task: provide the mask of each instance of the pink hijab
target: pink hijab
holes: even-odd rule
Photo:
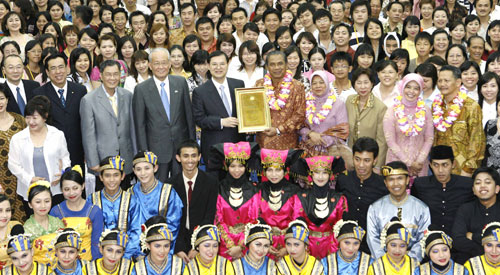
[[[418,74],[414,73],[410,73],[405,76],[399,83],[398,89],[400,94],[402,97],[402,103],[406,106],[410,107],[414,107],[417,105],[418,99],[413,102],[408,102],[405,98],[403,94],[404,89],[409,82],[414,81],[418,84],[420,88],[420,92],[422,92],[424,84],[423,78]]]

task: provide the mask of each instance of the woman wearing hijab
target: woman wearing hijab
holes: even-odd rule
[[[386,162],[398,161],[402,161],[408,166],[410,176],[426,176],[428,173],[428,161],[427,157],[433,144],[434,131],[432,121],[432,114],[430,110],[426,105],[421,95],[424,83],[422,77],[414,72],[405,76],[399,84],[399,89],[400,95],[395,98],[393,107],[389,108],[384,116],[383,126],[388,148]]]

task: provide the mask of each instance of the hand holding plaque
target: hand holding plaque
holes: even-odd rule
[[[264,87],[258,87],[256,88],[243,88],[235,89],[236,102],[237,114],[239,123],[238,124],[238,129],[240,133],[260,132],[270,127],[271,127],[270,112]]]

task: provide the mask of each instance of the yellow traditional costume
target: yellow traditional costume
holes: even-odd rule
[[[386,252],[382,257],[374,261],[368,270],[368,275],[389,275],[414,274],[415,269],[419,266],[419,262],[405,254],[402,260],[400,263],[395,263]],[[383,249],[386,249],[388,243],[394,240],[401,240],[405,242],[408,247],[411,238],[411,234],[409,230],[405,228],[403,224],[395,216],[391,222],[387,223],[381,233],[380,243]]]
[[[12,229],[14,235],[10,237],[9,244],[7,250],[8,255],[17,252],[32,251],[32,243],[28,234],[24,234],[24,229],[21,225],[17,225]],[[33,261],[31,271],[28,275],[47,275],[52,274],[52,270],[47,265]],[[0,271],[0,275],[16,275],[20,274],[16,267],[12,264],[5,267]]]
[[[494,263],[487,258],[489,257],[485,254],[471,258],[466,262],[464,266],[468,271],[470,275],[493,275],[500,274],[500,263]],[[500,242],[500,222],[493,222],[486,225],[482,233],[482,246],[486,245],[490,241]]]
[[[233,275],[235,274],[233,266],[231,262],[223,257],[218,255],[217,254],[209,265],[203,263],[199,253],[195,258],[188,263],[184,269],[183,275]],[[192,237],[191,241],[192,247],[196,249],[199,245],[205,241],[213,240],[219,242],[220,242],[220,233],[215,225],[203,225],[203,226],[195,228]]]
[[[103,262],[103,258],[98,259],[86,264],[83,269],[83,274],[88,275],[127,275],[131,273],[134,266],[132,261],[122,257],[120,261],[116,264],[112,271],[105,268]],[[100,246],[103,248],[107,245],[117,245],[122,247],[124,252],[128,241],[128,236],[124,231],[114,230],[107,230],[101,234]],[[116,239],[110,239],[105,237],[111,234],[115,234],[117,235]]]
[[[305,251],[305,257],[303,263],[297,264],[295,260],[289,255],[285,256],[276,263],[277,267],[277,274],[282,275],[324,275],[324,269],[321,261],[310,255]],[[307,247],[309,244],[309,230],[306,223],[303,218],[299,218],[299,219],[292,221],[289,225],[285,235],[285,244],[287,239],[292,238],[296,239],[303,242]]]

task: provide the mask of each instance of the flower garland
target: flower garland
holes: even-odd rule
[[[402,103],[402,96],[400,95],[394,98],[394,112],[401,132],[405,134],[405,136],[417,136],[423,129],[425,122],[425,116],[426,112],[425,107],[425,103],[420,95],[418,99],[415,115],[415,119],[414,123],[410,127],[408,116],[405,116],[404,111],[405,107]]]
[[[436,129],[441,132],[445,132],[448,128],[452,126],[453,122],[457,119],[461,112],[461,108],[463,107],[465,99],[467,98],[467,94],[460,91],[457,95],[453,100],[453,104],[449,106],[449,110],[445,119],[444,116],[444,112],[442,108],[443,101],[443,97],[440,93],[435,99],[432,105],[433,109],[433,122]]]
[[[272,80],[269,73],[266,74],[264,78],[264,86],[266,90],[266,93],[269,105],[272,110],[281,110],[285,105],[289,97],[291,84],[292,84],[293,76],[291,71],[287,70],[285,74],[284,78],[280,85],[279,89],[279,93],[278,97],[275,97],[274,92],[274,88],[272,84]]]
[[[310,90],[306,95],[306,117],[309,124],[314,124],[319,125],[323,121],[324,121],[332,108],[334,103],[336,102],[336,97],[334,91],[331,92],[326,101],[322,106],[320,111],[316,113],[316,109],[315,102],[316,98]]]

